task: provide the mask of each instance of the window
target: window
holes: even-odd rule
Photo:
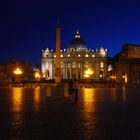
[[[102,62],[100,62],[100,67],[103,68],[104,67],[104,63]]]

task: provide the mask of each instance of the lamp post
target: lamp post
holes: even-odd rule
[[[36,81],[39,81],[40,79],[40,73],[39,72],[35,72],[34,76],[35,76]]]
[[[90,78],[90,77],[93,73],[93,71],[89,68],[85,71],[84,76],[86,79],[87,77],[87,81],[89,79],[89,83],[90,83],[90,79],[88,78]]]
[[[20,68],[16,68],[14,71],[14,74],[17,76],[17,80],[15,81],[19,82],[18,76],[22,74],[23,73],[21,69]]]

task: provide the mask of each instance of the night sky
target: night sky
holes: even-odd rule
[[[67,48],[69,42],[73,39],[77,29],[79,30],[82,39],[84,39],[87,43],[89,48],[95,49],[101,47],[108,48],[109,56],[113,56],[118,53],[121,49],[122,44],[128,43],[140,45],[140,0],[54,0],[14,0],[9,0],[8,2],[6,1],[1,4],[0,11],[0,50],[0,62],[2,62],[11,59],[19,59],[26,60],[35,64],[40,64],[41,60],[41,53],[42,49],[47,47],[55,49],[55,34],[56,30],[57,20],[59,20],[61,27],[61,42],[62,40],[61,48]]]

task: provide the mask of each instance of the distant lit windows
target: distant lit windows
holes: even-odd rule
[[[104,63],[102,62],[100,62],[100,68],[103,68],[104,67]]]

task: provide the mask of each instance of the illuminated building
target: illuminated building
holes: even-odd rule
[[[140,45],[124,44],[126,45],[123,45],[122,49],[113,59],[113,70],[112,68],[111,73],[110,77],[114,79],[115,79],[116,82],[121,83],[140,84]]]
[[[26,61],[22,61],[12,60],[10,61],[0,65],[0,82],[15,82],[19,81],[17,82],[24,81],[33,81],[34,79],[34,75],[35,71],[39,70],[32,64]]]
[[[95,80],[97,81],[101,80],[105,80],[107,76],[107,49],[105,49],[102,47],[99,49],[94,50],[88,48],[86,42],[82,39],[81,38],[80,34],[77,30],[77,32],[74,39],[70,42],[67,48],[60,51],[61,67],[61,78],[64,79],[85,79],[84,74],[84,73],[89,67],[93,72],[93,73],[90,78]],[[51,49],[47,48],[42,50],[42,68],[43,78],[48,79],[55,79],[55,71],[56,53]]]

